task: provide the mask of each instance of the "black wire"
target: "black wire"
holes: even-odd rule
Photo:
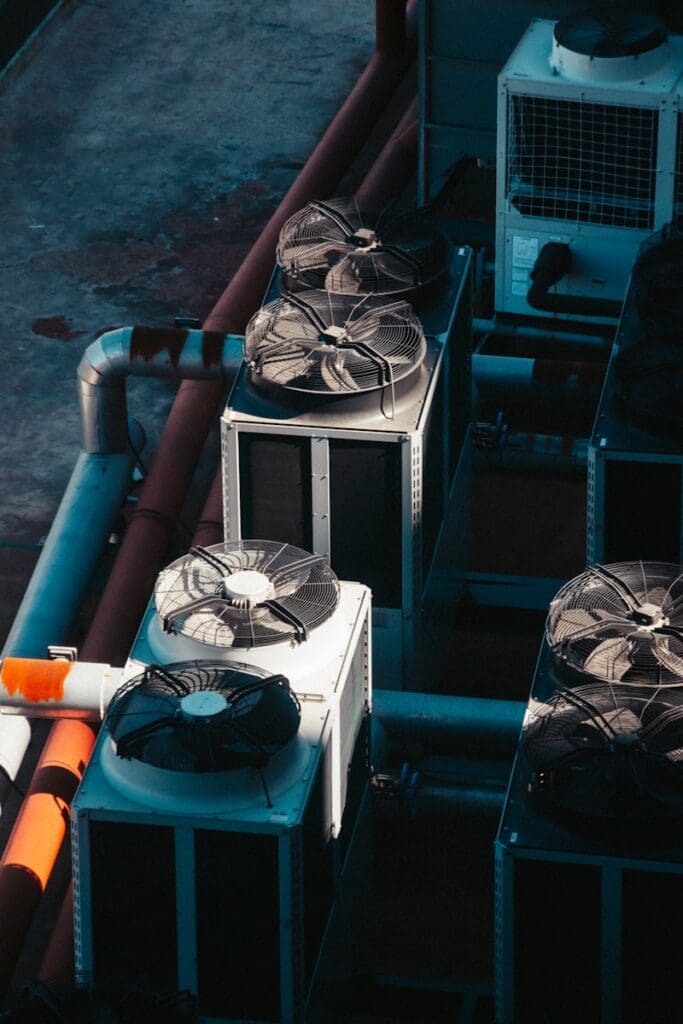
[[[12,789],[20,796],[23,801],[26,797],[26,794],[10,775],[6,768],[2,765],[0,765],[0,774],[9,784]]]
[[[137,466],[142,474],[144,479],[147,475],[148,471],[142,459],[141,453],[134,444],[131,435],[130,431],[127,427],[127,435],[128,443],[135,457]]]

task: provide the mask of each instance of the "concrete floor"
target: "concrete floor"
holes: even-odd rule
[[[25,53],[0,81],[0,215],[3,226],[0,290],[4,327],[0,356],[3,414],[0,424],[0,478],[4,483],[0,508],[0,646],[5,638],[79,450],[79,420],[75,397],[75,371],[84,347],[105,327],[136,323],[170,325],[178,314],[205,317],[352,86],[374,48],[373,5],[361,0],[323,5],[306,0],[245,4],[232,0],[67,0]],[[130,409],[147,431],[149,460],[174,391],[161,382],[135,382],[129,387]]]

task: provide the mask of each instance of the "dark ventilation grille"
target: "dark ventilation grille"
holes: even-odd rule
[[[677,125],[677,139],[676,164],[674,190],[674,218],[676,225],[683,228],[683,114],[679,114]]]
[[[649,108],[629,107],[526,96],[510,95],[508,108],[507,171],[506,194],[511,203],[522,215],[648,230],[653,225],[658,120],[656,111]]]

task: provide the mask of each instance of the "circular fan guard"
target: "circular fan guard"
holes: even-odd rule
[[[682,684],[683,680],[683,576],[680,566],[662,562],[620,562],[610,565],[593,565],[561,589],[551,604],[546,625],[546,636],[559,665],[600,679],[653,686]]]
[[[683,680],[683,576],[680,566],[665,563],[641,561],[592,566],[561,589],[551,604],[546,624],[546,638],[559,664],[597,678],[624,683],[656,686],[679,685]]]
[[[641,55],[663,45],[668,40],[668,30],[661,20],[650,14],[603,7],[571,13],[558,21],[554,30],[555,39],[559,45],[573,52],[594,58],[613,58]]]
[[[270,541],[245,540],[214,545],[208,548],[196,547],[172,564],[159,575],[155,588],[155,604],[165,630],[216,647],[253,647],[288,641],[301,642],[332,615],[338,603],[339,587],[337,578],[323,558],[289,545]],[[230,584],[246,575],[262,578],[264,598],[251,598],[252,585],[241,594]]]
[[[296,735],[300,720],[300,706],[284,676],[272,676],[251,667],[202,661],[177,663],[165,666],[152,665],[117,691],[108,709],[107,724],[118,755],[174,771],[213,772],[247,766],[261,767]]]
[[[256,373],[265,380],[294,390],[323,394],[342,394],[368,391],[388,386],[406,377],[420,365],[426,353],[426,343],[420,322],[407,302],[365,297],[360,300],[316,290],[307,290],[294,294],[289,293],[262,308],[251,319],[246,329],[245,357]]]
[[[278,264],[293,287],[322,288],[331,293],[352,295],[375,294],[387,296],[409,293],[434,282],[446,272],[450,247],[444,236],[419,214],[404,215],[389,221],[381,214],[360,210],[354,199],[337,199],[320,202],[312,202],[289,218],[281,230],[276,256]]]
[[[625,687],[619,684],[593,684],[573,689],[561,688],[544,704],[532,702],[520,751],[529,776],[530,791],[582,816],[625,819],[679,813],[683,812],[683,689],[669,691],[643,687]]]

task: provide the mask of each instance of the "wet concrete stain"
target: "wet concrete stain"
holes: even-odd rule
[[[86,333],[85,331],[75,331],[70,328],[66,318],[62,315],[58,315],[36,319],[32,325],[32,333],[52,339],[61,340],[71,340],[80,336]]]
[[[33,268],[42,272],[55,272],[79,280],[92,295],[109,298],[125,306],[133,315],[148,323],[188,314],[203,318],[207,316],[273,211],[280,197],[279,190],[262,179],[249,179],[211,200],[198,204],[195,196],[188,196],[187,204],[160,213],[158,206],[150,207],[133,233],[122,229],[104,238],[92,234],[83,246],[77,249],[55,249],[35,255],[32,260]]]

